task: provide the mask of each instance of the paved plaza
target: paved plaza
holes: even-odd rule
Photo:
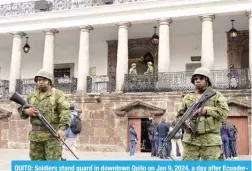
[[[129,157],[129,153],[125,152],[87,152],[83,151],[78,153],[80,160],[161,160],[158,158],[150,157],[150,153],[136,153],[136,157],[135,158],[131,158]],[[0,170],[3,171],[7,171],[11,170],[11,161],[14,160],[29,160],[28,150],[22,149],[0,149]],[[242,160],[251,160],[251,156],[247,155],[245,156],[239,156],[239,159]]]

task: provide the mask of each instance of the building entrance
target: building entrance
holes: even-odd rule
[[[149,118],[142,118],[141,121],[141,152],[151,152],[151,143],[149,139],[148,132],[149,126],[150,128],[151,120],[150,122]]]

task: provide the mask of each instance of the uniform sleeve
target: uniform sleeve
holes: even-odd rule
[[[65,94],[63,93],[64,92],[60,93],[60,96],[57,102],[58,103],[57,105],[58,109],[57,110],[59,113],[59,129],[63,130],[63,131],[67,130],[70,126],[70,104]]]
[[[179,120],[183,115],[186,111],[187,109],[186,101],[187,97],[187,95],[183,98],[182,103],[182,104],[179,109],[176,116],[176,119]]]
[[[21,119],[28,119],[29,117],[29,115],[25,113],[23,106],[21,106],[18,108],[18,112],[20,115]],[[30,99],[30,96],[28,96],[26,97],[27,101]]]
[[[217,97],[215,100],[215,107],[210,107],[208,106],[207,114],[205,115],[210,116],[211,116],[215,118],[220,120],[224,120],[228,117],[228,113],[229,109],[226,98],[221,94],[219,93],[218,92]]]

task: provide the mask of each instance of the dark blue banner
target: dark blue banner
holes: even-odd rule
[[[251,171],[251,161],[207,161],[178,161],[156,160],[119,160],[115,161],[111,160],[107,161],[103,160],[99,161],[90,161],[84,160],[86,161],[12,161],[12,171]]]

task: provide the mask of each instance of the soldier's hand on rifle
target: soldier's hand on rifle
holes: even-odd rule
[[[65,132],[63,130],[59,129],[57,133],[58,137],[61,139],[63,139],[65,135]]]
[[[24,110],[26,114],[28,114],[30,116],[36,116],[37,112],[37,111],[34,107],[30,107]]]
[[[191,120],[186,120],[185,123],[186,126],[189,130],[191,128],[190,121]]]
[[[208,106],[205,106],[201,109],[200,110],[198,113],[198,116],[204,116],[207,112],[209,108]]]

